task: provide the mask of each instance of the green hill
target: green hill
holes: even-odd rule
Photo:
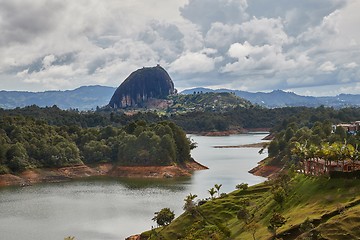
[[[276,211],[286,219],[286,223],[277,230],[277,238],[288,239],[359,239],[360,233],[360,180],[354,180],[319,178],[298,175],[290,180],[284,177],[251,187],[246,190],[237,190],[224,196],[198,204],[193,214],[186,212],[173,221],[170,225],[143,233],[140,239],[244,239],[273,239],[273,234],[268,229],[270,219]],[[285,190],[285,197],[282,206],[274,200],[274,194],[280,186]],[[237,215],[240,211],[240,216],[244,216],[244,208],[247,221],[237,219]]]
[[[236,107],[241,107],[248,108],[253,105],[248,101],[242,98],[238,97],[231,93],[225,92],[215,93],[211,92],[203,93],[198,93],[194,92],[193,94],[183,95],[181,94],[168,97],[174,102],[170,107],[170,109],[178,111],[189,111],[194,110],[201,111],[210,110],[218,112],[223,112],[221,111],[232,109]]]

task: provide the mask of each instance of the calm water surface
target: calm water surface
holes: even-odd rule
[[[67,236],[75,236],[77,240],[115,240],[123,239],[130,235],[150,229],[154,223],[151,219],[155,212],[165,207],[169,207],[175,211],[176,216],[182,213],[183,199],[190,193],[196,194],[201,198],[208,197],[208,190],[215,184],[222,184],[221,192],[229,192],[234,190],[237,183],[246,182],[252,185],[264,181],[264,178],[251,175],[247,171],[265,156],[257,154],[259,149],[253,148],[213,148],[213,146],[246,144],[259,142],[266,134],[250,134],[246,135],[235,135],[223,137],[208,137],[191,135],[192,139],[198,143],[198,148],[193,150],[192,155],[199,162],[209,167],[209,170],[197,171],[192,177],[177,179],[138,180],[130,179],[90,179],[63,183],[41,184],[23,188],[17,187],[0,188],[0,240],[20,240],[24,239],[45,240],[62,240]]]

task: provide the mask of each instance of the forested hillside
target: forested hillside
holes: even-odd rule
[[[170,116],[170,119],[182,127],[187,131],[224,131],[235,128],[245,128],[249,129],[254,128],[263,128],[274,129],[271,131],[278,131],[291,122],[295,122],[299,126],[306,126],[311,127],[315,122],[320,121],[327,120],[332,123],[348,122],[355,121],[360,119],[360,108],[349,108],[337,109],[322,107],[315,108],[299,107],[291,107],[270,109],[254,106],[249,108],[237,107],[221,113],[217,112],[209,111],[194,112],[183,114],[175,114]]]
[[[83,163],[88,164],[109,162],[120,165],[133,166],[182,164],[191,159],[190,150],[194,146],[186,136],[185,132],[172,122],[161,122],[153,124],[148,124],[143,121],[134,122],[119,128],[111,126],[101,127],[86,128],[75,125],[64,125],[58,126],[50,125],[44,121],[22,116],[0,116],[0,173],[2,174],[11,172],[15,173],[31,168],[58,167],[77,165]]]
[[[292,107],[269,109],[256,106],[248,106],[244,107],[238,106],[221,111],[215,111],[211,109],[199,111],[195,110],[190,112],[180,113],[176,112],[166,113],[158,111],[137,111],[130,114],[127,114],[122,111],[115,111],[105,110],[80,112],[75,110],[69,111],[59,109],[57,106],[41,108],[34,105],[23,108],[18,108],[10,110],[5,110],[0,108],[0,116],[15,116],[20,115],[32,117],[46,122],[51,125],[75,125],[83,127],[91,127],[112,125],[117,126],[123,126],[134,121],[142,120],[151,123],[167,120],[172,121],[188,132],[219,131],[224,131],[232,129],[242,129],[261,128],[274,129],[271,131],[280,131],[293,121],[298,126],[306,126],[311,128],[315,122],[326,120],[334,124],[342,122],[348,122],[355,121],[360,119],[360,108],[350,108],[336,109],[324,107],[313,108],[301,107]]]

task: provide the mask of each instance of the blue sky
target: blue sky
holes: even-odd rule
[[[144,66],[153,66],[159,63],[167,70],[179,90],[194,87],[227,88],[251,91],[270,91],[274,89],[280,89],[304,95],[322,96],[343,93],[360,93],[360,13],[360,0],[303,0],[299,1],[279,0],[149,0],[121,0],[115,1],[79,0],[75,1],[67,0],[2,0],[0,6],[0,90],[19,90],[36,91],[72,89],[85,85],[95,85],[118,86],[133,71]]]

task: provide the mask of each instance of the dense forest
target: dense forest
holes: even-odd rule
[[[236,107],[225,112],[203,111],[191,112],[180,114],[161,114],[155,111],[140,112],[130,115],[120,111],[97,111],[80,112],[75,110],[65,111],[55,106],[43,108],[35,106],[28,107],[6,110],[0,109],[0,173],[17,172],[29,168],[69,166],[83,163],[87,164],[105,162],[110,162],[123,165],[167,165],[173,163],[181,164],[190,158],[190,149],[196,145],[188,140],[183,129],[187,132],[224,131],[231,129],[254,128],[270,128],[276,137],[269,146],[269,155],[278,161],[295,160],[292,151],[295,143],[313,145],[319,147],[325,143],[343,142],[346,138],[347,143],[355,145],[359,142],[359,136],[351,136],[339,131],[331,135],[331,124],[360,120],[360,112],[358,108],[346,108],[337,110],[323,107],[315,108],[309,108],[303,107],[270,109],[254,106],[248,108]]]
[[[51,125],[42,120],[35,120],[34,118],[21,116],[0,116],[0,173],[19,172],[29,168],[58,167],[76,165],[85,163],[86,164],[109,162],[121,165],[160,165],[181,164],[191,159],[190,152],[191,148],[195,146],[186,136],[185,132],[173,123],[166,121],[150,124],[143,121],[132,122],[120,128],[109,125],[105,127],[98,127],[86,128],[75,125],[63,125],[59,126]]]
[[[232,128],[244,128],[248,129],[255,128],[268,128],[273,130],[271,131],[278,131],[285,127],[289,122],[294,122],[299,126],[306,126],[310,127],[319,121],[327,120],[332,123],[349,122],[360,119],[360,108],[346,108],[337,110],[332,108],[321,107],[317,108],[296,107],[292,107],[269,109],[255,106],[247,109],[239,107],[235,108],[224,113],[209,112],[197,112],[180,115],[175,115],[171,117],[176,123],[188,131],[203,131],[220,130],[218,131],[228,130]]]
[[[140,111],[133,114],[126,114],[122,111],[116,111],[104,110],[80,112],[75,110],[61,110],[57,106],[42,108],[33,105],[23,108],[18,108],[10,110],[5,110],[0,108],[0,116],[15,116],[19,115],[26,116],[45,121],[50,125],[60,126],[65,125],[69,126],[74,125],[82,127],[104,127],[110,125],[120,127],[135,121],[145,121],[149,123],[154,123],[168,120],[174,122],[188,132],[221,131],[243,128],[247,129],[262,128],[272,129],[272,131],[280,131],[285,128],[289,123],[294,122],[298,126],[306,126],[310,128],[317,122],[327,120],[333,124],[355,121],[360,119],[360,108],[350,108],[336,109],[324,107],[313,108],[301,107],[290,107],[270,109],[257,106],[243,107],[236,107],[223,112],[219,112],[211,110],[197,111],[182,113],[169,113],[165,114],[157,111]]]

